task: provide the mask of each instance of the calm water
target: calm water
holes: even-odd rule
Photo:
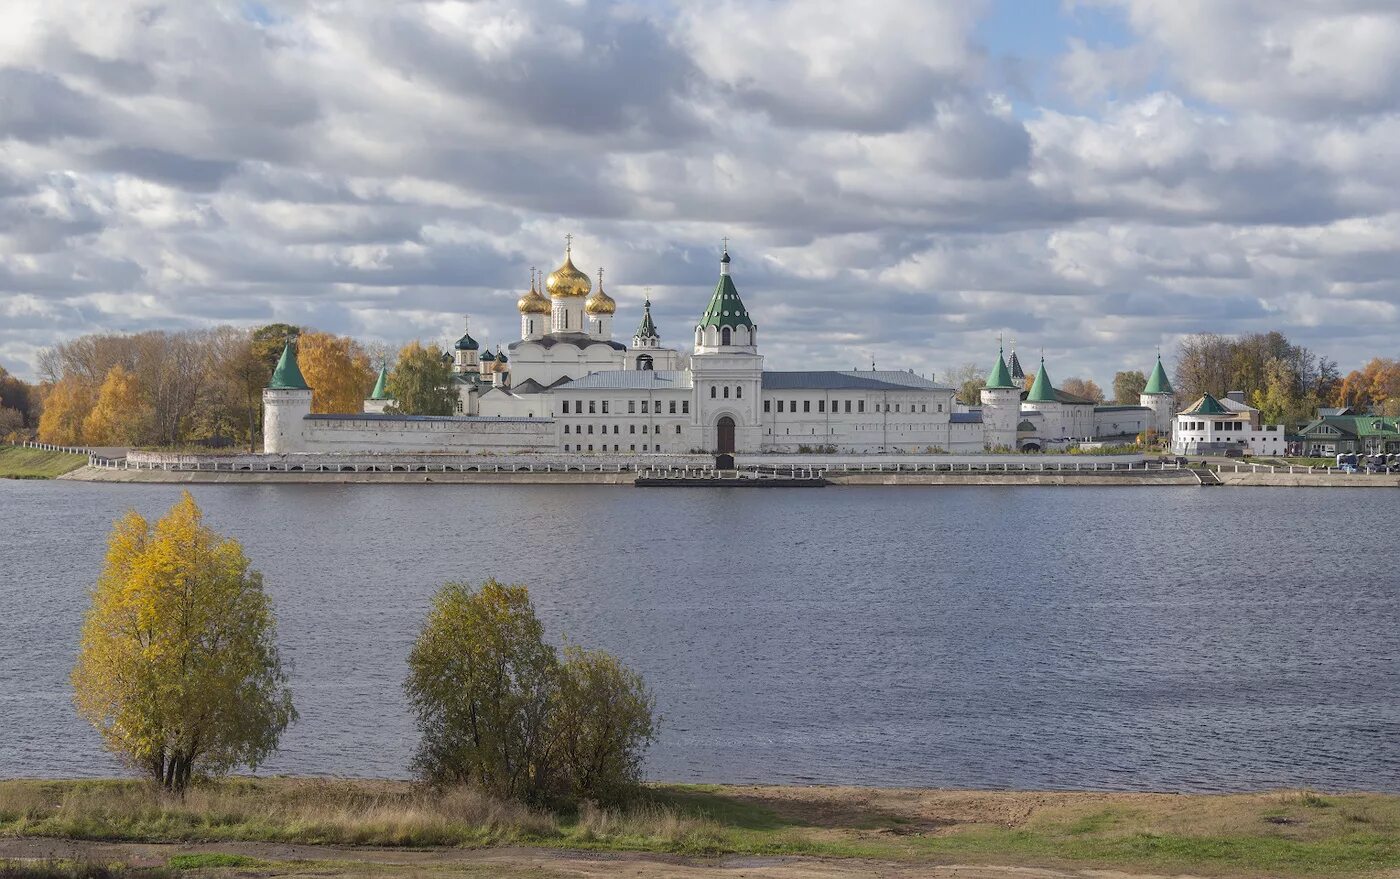
[[[648,772],[661,779],[1041,788],[1234,789],[1289,785],[1400,791],[1400,495],[1384,490],[1004,489],[645,490],[591,487],[367,486],[195,486],[210,525],[241,539],[274,596],[300,717],[266,772],[403,776],[416,738],[400,692],[406,654],[436,586],[450,578],[528,582],[549,634],[617,652],[652,684],[665,720]],[[90,776],[119,770],[72,708],[67,679],[87,598],[112,520],[130,506],[156,517],[178,498],[178,487],[0,481],[0,776]]]

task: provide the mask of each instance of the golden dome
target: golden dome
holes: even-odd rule
[[[561,266],[548,275],[545,286],[550,296],[556,298],[574,298],[587,296],[591,289],[591,284],[587,276],[573,265],[571,258],[571,245],[566,250],[566,259]]]
[[[616,302],[603,290],[603,271],[600,267],[597,290],[585,301],[585,312],[590,315],[613,315],[616,310]]]
[[[546,315],[551,313],[551,305],[548,299],[539,293],[536,287],[532,268],[531,286],[529,292],[520,298],[517,303],[518,310],[522,314],[539,314]]]

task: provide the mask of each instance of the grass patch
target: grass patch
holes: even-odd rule
[[[0,478],[37,479],[47,479],[54,478],[86,465],[88,459],[85,455],[62,452],[55,452],[17,446],[0,445]]]
[[[1268,876],[1362,876],[1400,867],[1400,796],[1301,791],[1219,796],[1151,794],[982,792],[655,784],[629,809],[611,810],[585,805],[570,814],[550,814],[493,799],[466,787],[434,792],[405,782],[241,778],[195,787],[181,800],[134,781],[0,782],[0,834],[138,841],[255,841],[350,845],[483,847],[502,844],[616,851],[854,857],[915,864],[949,862]],[[192,854],[170,859],[171,870],[240,869],[256,866],[223,854]]]
[[[176,870],[191,870],[221,868],[243,868],[259,866],[262,862],[254,858],[240,855],[214,852],[171,856],[167,861],[166,867]]]
[[[0,879],[170,879],[171,874],[162,869],[133,868],[122,865],[107,865],[83,861],[53,860],[19,862],[15,861],[0,860]]]

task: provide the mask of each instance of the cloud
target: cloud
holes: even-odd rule
[[[1011,52],[978,28],[994,1],[900,0],[864,6],[827,0],[656,4],[583,0],[495,0],[394,4],[355,0],[303,0],[282,5],[14,0],[0,45],[0,364],[31,376],[38,347],[89,331],[290,320],[387,341],[454,337],[464,311],[489,343],[511,339],[530,266],[553,268],[571,231],[580,266],[606,265],[625,333],[649,290],[666,340],[682,346],[713,285],[719,237],[730,236],[739,288],[760,322],[770,366],[869,363],[928,372],[990,355],[997,334],[1014,334],[1026,348],[1044,347],[1057,375],[1089,375],[1105,385],[1116,368],[1145,368],[1154,348],[1189,332],[1282,329],[1340,359],[1399,353],[1377,323],[1400,308],[1396,276],[1400,142],[1395,43],[1400,17],[1387,3],[1102,1],[1126,22],[1127,42],[1104,45],[1064,12],[1065,39],[1048,65],[1069,104],[1035,103],[1033,87],[1003,92]]]

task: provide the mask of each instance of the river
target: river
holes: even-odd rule
[[[585,486],[192,486],[210,526],[241,540],[273,597],[300,718],[262,772],[404,778],[416,738],[401,692],[407,653],[436,588],[446,580],[526,582],[550,637],[610,650],[641,672],[655,692],[664,721],[647,763],[652,779],[695,781],[1210,791],[1292,786],[1400,791],[1400,504],[1394,491],[1357,489],[1015,488],[638,489]],[[75,716],[67,678],[111,523],[129,507],[156,518],[179,497],[179,486],[0,481],[0,776],[74,777],[120,773],[92,728]]]

